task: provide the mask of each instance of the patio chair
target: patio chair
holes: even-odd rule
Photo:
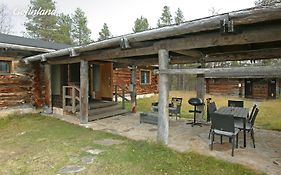
[[[182,98],[174,97],[172,97],[171,102],[170,104],[169,102],[169,115],[171,116],[175,115],[176,117],[176,121],[178,116],[179,118],[181,115],[181,114]],[[158,102],[153,102],[151,106],[151,111],[154,112],[158,112]]]
[[[256,118],[259,112],[259,108],[256,108],[254,112],[253,111],[253,115],[251,119],[252,120],[248,120],[247,118],[246,122],[246,126],[245,128],[246,132],[251,133],[251,137],[253,141],[253,146],[255,149],[255,144],[254,131],[254,127],[253,129],[255,122]],[[235,121],[235,128],[236,128],[240,130],[244,130],[243,123],[241,120],[237,120],[239,121]]]
[[[255,111],[257,107],[257,104],[253,104],[255,105],[253,106],[250,114],[248,117],[248,120],[251,120],[253,117]]]
[[[234,100],[228,100],[228,106],[231,107],[244,107],[244,101]]]
[[[214,135],[226,136],[230,138],[232,141],[232,151],[231,155],[234,156],[235,137],[236,135],[236,149],[238,146],[238,137],[239,129],[235,128],[234,125],[234,117],[231,115],[227,115],[214,113],[211,117],[211,121],[212,125],[211,126],[211,142],[210,149],[213,150]]]
[[[169,105],[169,113],[171,116],[174,115],[176,116],[176,121],[177,119],[177,117],[181,117],[181,110],[182,102],[182,98],[172,97],[171,103]]]
[[[216,104],[215,102],[212,102],[208,104],[207,109],[207,118],[209,118],[209,120],[217,109]],[[211,129],[210,129],[208,138],[210,139]]]

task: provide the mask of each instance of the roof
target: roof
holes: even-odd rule
[[[50,49],[57,50],[67,48],[72,46],[64,44],[50,42],[41,40],[28,38],[12,35],[11,35],[0,33],[0,43],[11,44],[25,46],[40,48]]]
[[[245,60],[254,59],[279,58],[281,54],[281,34],[280,30],[281,12],[281,5],[276,6],[256,7],[217,15],[190,21],[177,25],[173,25],[137,33],[134,33],[112,38],[82,46],[78,46],[38,55],[25,58],[25,62],[40,61],[48,61],[53,64],[68,64],[78,62],[82,59],[88,61],[105,61],[122,62],[132,64],[158,64],[158,51],[162,49],[169,51],[170,61],[172,64],[177,63],[195,63],[204,60],[204,62]]]

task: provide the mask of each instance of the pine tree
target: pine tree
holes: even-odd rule
[[[90,29],[87,26],[87,18],[82,10],[83,9],[77,8],[74,13],[74,14],[72,18],[73,26],[72,31],[72,35],[74,43],[74,44],[78,45],[82,45],[90,43],[91,41],[90,35],[91,33]]]
[[[110,32],[108,27],[106,23],[105,24],[104,22],[103,27],[99,33],[99,37],[98,40],[100,41],[105,40],[112,37],[112,36],[111,32]]]
[[[56,30],[57,16],[53,15],[48,15],[28,14],[28,12],[26,16],[28,20],[28,21],[24,23],[25,26],[27,31],[27,35],[32,38],[45,40],[48,41],[54,41],[56,36],[55,37]],[[30,3],[29,9],[34,11],[40,9],[44,10],[55,11],[56,10],[55,3],[53,0],[31,0]]]
[[[185,21],[183,13],[179,7],[175,13],[176,17],[175,15],[174,21],[175,19],[175,24],[179,24],[184,22]]]
[[[255,3],[256,6],[268,6],[273,5],[279,3],[281,3],[281,0],[256,0]]]
[[[167,26],[172,24],[172,16],[170,12],[170,7],[166,6],[165,7],[164,5],[162,14],[160,18],[161,19],[158,19],[157,27],[158,25],[158,27],[162,27]]]
[[[73,45],[72,32],[72,20],[70,16],[71,15],[64,15],[63,13],[58,17],[57,24],[58,25],[57,29],[55,42],[67,44],[71,45],[72,43]]]
[[[138,17],[134,23],[134,28],[132,29],[134,33],[141,32],[149,29],[149,24],[147,18],[144,18],[142,15],[139,19]]]

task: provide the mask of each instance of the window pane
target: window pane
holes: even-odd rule
[[[149,84],[150,82],[150,71],[141,71],[141,84]]]
[[[1,61],[0,62],[0,73],[9,73],[10,71],[10,63],[9,62]]]

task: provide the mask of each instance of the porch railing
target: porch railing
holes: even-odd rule
[[[75,113],[77,110],[76,106],[76,102],[78,102],[78,110],[80,106],[80,88],[77,86],[63,86],[63,100],[62,98],[63,106],[63,111],[72,111],[70,112]]]
[[[118,97],[121,97],[122,99],[122,109],[125,109],[125,101],[129,101],[130,100],[126,98],[125,95],[125,89],[124,85],[123,87],[119,85],[114,85],[114,94],[115,102],[118,102]],[[121,90],[121,95],[120,93]]]

